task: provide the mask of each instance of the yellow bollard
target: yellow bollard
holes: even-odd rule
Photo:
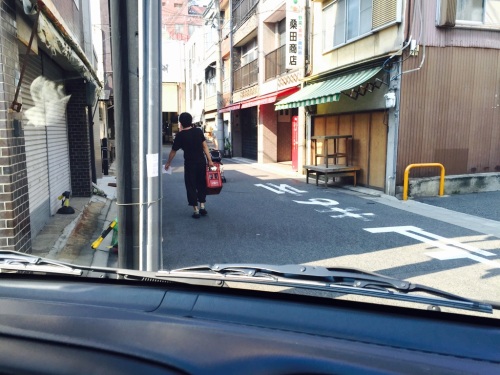
[[[407,201],[408,197],[408,187],[409,173],[412,168],[417,167],[421,168],[422,167],[438,167],[441,169],[440,178],[439,192],[439,196],[443,196],[444,194],[445,169],[443,165],[439,163],[414,163],[416,164],[411,164],[406,167],[404,174],[403,196],[403,200]]]

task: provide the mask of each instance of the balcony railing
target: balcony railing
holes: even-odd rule
[[[235,4],[232,12],[233,22],[233,29],[235,30],[239,28],[250,16],[258,3],[258,0],[241,0]]]
[[[286,72],[286,55],[285,44],[265,56],[265,81],[272,79]]]
[[[258,59],[257,59],[245,65],[234,72],[234,90],[238,90],[242,88],[250,86],[258,82]]]

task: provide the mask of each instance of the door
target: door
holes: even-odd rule
[[[247,159],[257,160],[257,149],[258,145],[257,138],[257,107],[253,107],[240,110],[240,116],[242,135],[242,156]]]
[[[369,170],[368,174],[369,178],[369,185],[376,188],[384,189],[385,185],[386,165],[387,141],[387,126],[384,122],[384,112],[376,112],[371,114],[371,121],[369,143],[370,141],[369,152]]]

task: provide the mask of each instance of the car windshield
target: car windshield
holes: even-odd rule
[[[500,42],[500,9],[494,0],[456,2],[456,9],[444,1],[407,1],[213,0],[209,1],[1,0],[0,60],[0,249],[41,258],[33,262],[3,254],[0,261],[1,270],[15,265],[52,267],[59,262],[72,267],[103,268],[152,272],[158,277],[226,280],[229,287],[288,293],[296,293],[420,309],[440,305],[445,313],[500,317]],[[432,298],[462,301],[457,305],[417,298],[430,293]]]

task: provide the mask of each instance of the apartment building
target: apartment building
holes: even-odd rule
[[[214,147],[223,150],[228,155],[239,156],[265,163],[291,160],[291,128],[292,114],[299,111],[284,111],[280,114],[275,112],[273,103],[298,90],[303,68],[285,69],[285,22],[284,1],[267,0],[264,5],[254,0],[232,1],[224,0],[219,3],[210,2],[205,12],[203,30],[194,34],[186,46],[187,72],[186,76],[187,84],[186,97],[187,109],[192,111],[196,120],[203,126],[208,137]],[[201,43],[205,48],[199,49]]]
[[[202,25],[203,21],[203,17],[202,16],[205,10],[205,6],[196,1],[176,0],[164,0],[161,7],[162,11],[162,29],[165,34],[165,39],[187,42],[198,27]]]
[[[230,109],[233,147],[233,155],[245,157],[261,163],[288,162],[292,160],[292,116],[298,115],[298,110],[294,109],[275,112],[274,103],[297,91],[304,73],[304,63],[288,68],[286,62],[286,32],[287,14],[284,1],[274,0],[259,2],[252,0],[244,0],[232,3],[233,34],[231,46],[233,75],[232,84],[232,101],[225,109]]]

